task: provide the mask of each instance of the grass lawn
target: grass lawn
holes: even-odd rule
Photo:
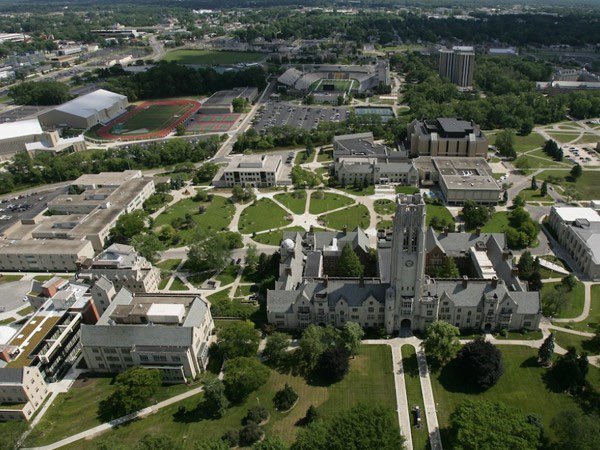
[[[568,300],[566,305],[562,311],[555,317],[559,318],[569,318],[576,317],[582,313],[583,309],[585,293],[584,290],[584,286],[582,282],[578,281],[576,285],[572,290],[565,293]],[[544,283],[541,293],[543,302],[546,295],[558,286],[560,285],[560,282],[553,282],[549,283]]]
[[[533,132],[526,136],[515,135],[515,150],[519,153],[535,149],[535,148],[543,146],[545,142],[545,140],[542,136],[535,132]],[[495,145],[496,134],[486,134],[488,141],[489,145]]]
[[[579,144],[594,144],[599,142],[600,141],[600,137],[596,135],[589,134],[585,134],[574,143]]]
[[[168,275],[166,276],[161,276],[161,281],[159,282],[158,289],[160,290],[165,289],[167,284],[171,277]]]
[[[268,245],[279,246],[283,238],[283,233],[286,231],[304,231],[303,227],[291,227],[269,232],[257,234],[252,239],[257,242],[263,244]]]
[[[122,123],[118,123],[108,131],[112,134],[121,134],[125,135],[132,134],[142,134],[165,129],[171,124],[175,123],[177,119],[191,108],[190,104],[180,105],[151,104],[143,109],[137,108],[133,114]]]
[[[190,289],[187,286],[179,277],[175,277],[169,289],[169,290],[180,291],[186,291]]]
[[[591,338],[583,336],[576,335],[570,333],[553,330],[555,337],[556,343],[561,347],[566,349],[569,347],[574,347],[579,352],[586,352],[591,355],[595,355],[600,353],[600,349],[593,346],[591,342],[590,343]]]
[[[210,50],[187,49],[179,49],[166,52],[165,61],[175,61],[182,64],[199,65],[226,65],[240,63],[256,62],[266,57],[266,54],[254,52],[218,51]]]
[[[429,226],[431,221],[434,217],[438,217],[440,219],[448,221],[453,224],[455,224],[455,219],[447,208],[443,205],[439,205],[427,204],[426,206],[426,210],[427,226]]]
[[[29,306],[26,307],[21,309],[17,311],[17,314],[22,317],[27,316],[25,315],[29,314],[34,311],[33,307]]]
[[[228,227],[235,212],[235,207],[229,200],[224,197],[215,195],[211,202],[197,202],[189,198],[181,200],[167,208],[164,212],[159,215],[154,222],[154,227],[157,232],[162,226],[171,224],[174,219],[180,218],[184,218],[187,213],[191,214],[197,227],[204,229],[211,229],[217,231],[226,230]],[[196,227],[191,229],[179,230],[176,233],[182,238],[178,245],[182,246],[191,242]],[[203,206],[207,209],[201,214],[199,214],[199,207]]]
[[[527,332],[513,331],[509,331],[506,337],[503,336],[499,333],[494,334],[494,338],[501,340],[537,340],[542,339],[543,335],[539,329],[538,331]]]
[[[548,134],[556,141],[563,144],[574,140],[578,138],[579,134],[580,133],[567,133],[549,132]]]
[[[401,349],[402,357],[402,361],[405,377],[405,383],[409,410],[411,411],[417,404],[421,411],[421,428],[415,428],[414,423],[412,413],[410,417],[412,441],[414,450],[424,450],[428,448],[429,440],[427,424],[421,387],[415,348],[410,345],[403,345]]]
[[[328,162],[333,161],[333,150],[320,150],[317,156],[317,162]]]
[[[76,433],[98,425],[102,422],[98,416],[98,407],[101,401],[112,393],[113,376],[101,376],[99,377],[80,377],[69,391],[57,397],[37,426],[28,437],[26,441],[27,446],[47,445]],[[190,388],[185,385],[166,385],[161,387],[154,397],[155,401],[160,401],[183,392]]]
[[[0,320],[0,326],[3,325],[7,325],[15,321],[16,319],[12,317],[8,317],[10,318],[5,318],[7,319]]]
[[[238,271],[240,267],[237,265],[230,264],[218,274],[215,278],[218,282],[219,280],[222,286],[228,285],[234,282]]]
[[[538,201],[552,201],[552,199],[549,195],[543,196],[540,195],[540,189],[534,190],[530,188],[526,188],[519,192],[519,194],[524,200],[537,202]],[[542,183],[539,183],[540,188]]]
[[[287,225],[291,222],[287,217],[287,213],[270,199],[265,198],[257,201],[251,204],[242,211],[238,227],[239,231],[244,234],[249,234],[260,231],[270,229],[283,227]]]
[[[0,278],[0,284],[1,284],[18,281],[22,279],[25,276],[21,275],[1,275]],[[37,276],[33,278],[37,280]]]
[[[574,182],[571,181],[566,178],[569,174],[568,170],[563,171],[559,170],[545,170],[537,177],[540,182],[551,176],[561,178],[561,179],[558,183],[563,189],[569,187],[573,188],[582,195],[582,200],[591,200],[600,198],[600,178],[597,172],[587,171],[584,169],[582,176]]]
[[[324,196],[321,198],[315,198],[315,191],[311,195],[309,210],[310,214],[319,214],[347,206],[352,205],[354,200],[346,196],[338,194],[325,192],[318,193]]]
[[[508,216],[508,212],[504,211],[500,211],[494,213],[484,227],[482,227],[482,232],[491,233],[498,233],[505,232],[509,225]]]
[[[591,301],[590,312],[588,316],[585,320],[579,322],[557,323],[555,324],[557,325],[570,328],[581,331],[592,332],[593,334],[600,325],[600,285],[593,285],[591,288]]]
[[[373,185],[370,185],[366,188],[362,187],[362,185],[359,189],[355,189],[352,185],[348,186],[344,187],[346,188],[336,188],[341,190],[343,190],[342,191],[352,195],[361,196],[373,195],[375,193],[375,189]]]
[[[368,228],[370,221],[370,216],[367,207],[361,204],[362,205],[355,205],[342,210],[323,215],[318,218],[325,223],[325,225],[329,228],[341,230],[346,226],[349,231],[359,227],[363,229]]]
[[[378,230],[391,229],[393,225],[393,221],[391,220],[382,220],[378,222],[376,227],[377,227]]]
[[[200,412],[196,409],[201,402],[202,395],[195,396],[165,408],[155,414],[105,433],[92,441],[79,441],[68,448],[84,449],[93,448],[104,439],[114,439],[126,446],[134,447],[138,440],[148,433],[164,434],[172,436],[184,449],[193,449],[196,441],[206,438],[220,438],[226,430],[241,429],[241,421],[249,408],[258,404],[267,408],[272,416],[264,428],[267,434],[277,436],[287,444],[292,443],[299,428],[297,423],[305,414],[310,405],[315,405],[322,417],[333,417],[338,413],[360,402],[367,402],[371,405],[387,407],[394,416],[396,408],[392,361],[389,346],[365,346],[361,348],[357,357],[351,360],[349,374],[341,382],[328,386],[316,386],[307,384],[303,378],[271,371],[269,379],[259,390],[253,393],[243,402],[228,409],[222,419],[214,420],[203,419]],[[299,395],[298,403],[291,411],[284,413],[276,411],[272,402],[274,394],[284,386],[287,382]],[[186,408],[185,414],[177,413],[180,407]],[[79,427],[75,427],[69,434],[79,431]]]
[[[395,185],[395,192],[399,194],[401,193],[404,194],[414,194],[419,192],[419,188],[418,187],[397,185],[396,187]]]
[[[206,272],[197,273],[193,275],[187,277],[188,281],[197,288],[200,288],[203,283],[207,280],[211,278],[215,273],[214,271],[204,271]]]
[[[235,293],[236,297],[245,297],[251,295],[253,290],[253,285],[239,285]]]
[[[274,197],[275,199],[296,214],[300,214],[304,213],[306,204],[306,192],[301,190],[292,193],[288,193],[276,194]]]
[[[374,201],[374,205],[375,213],[383,215],[390,215],[395,213],[395,202],[391,200],[387,199],[379,199]]]
[[[172,271],[173,271],[177,268],[181,261],[181,259],[167,259],[156,264],[156,266],[163,270]]]
[[[553,438],[550,422],[559,412],[570,409],[578,409],[578,405],[575,399],[570,395],[551,391],[543,381],[543,376],[546,370],[537,364],[537,349],[518,346],[501,346],[497,347],[502,351],[503,357],[504,373],[497,384],[483,393],[475,393],[466,386],[460,369],[449,365],[434,374],[431,379],[440,427],[444,428],[448,426],[450,415],[460,403],[468,399],[499,401],[522,411],[523,414],[534,413],[542,419],[545,431]],[[588,380],[598,388],[600,381],[600,370],[590,366]]]

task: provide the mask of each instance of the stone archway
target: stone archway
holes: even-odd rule
[[[493,327],[491,323],[486,323],[484,327],[484,332],[489,333],[492,331]]]
[[[400,329],[404,331],[410,331],[411,329],[411,320],[409,319],[403,319],[400,323]]]

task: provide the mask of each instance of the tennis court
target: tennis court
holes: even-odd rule
[[[200,133],[207,132],[228,132],[241,115],[239,114],[198,114],[194,116],[193,121],[188,122],[187,130],[190,132]]]

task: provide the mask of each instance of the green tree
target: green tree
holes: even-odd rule
[[[231,257],[231,249],[227,240],[223,235],[212,230],[198,227],[194,233],[193,242],[190,246],[188,252],[188,258],[186,262],[186,266],[190,271],[199,272],[205,270],[216,270],[223,269],[228,263]]]
[[[542,309],[545,316],[550,317],[555,316],[561,312],[568,303],[568,299],[565,294],[564,289],[560,288],[558,289],[552,289],[547,292],[543,295]]]
[[[299,344],[299,350],[302,361],[304,365],[304,369],[308,372],[312,370],[316,365],[321,355],[327,348],[340,345],[340,340],[339,331],[331,326],[325,327],[321,327],[311,324],[303,332]]]
[[[246,100],[242,98],[236,98],[232,100],[233,112],[236,113],[241,113],[243,112],[246,105]]]
[[[45,105],[56,105],[64,103],[70,99],[69,87],[66,84],[54,81],[40,81],[36,82],[33,81],[29,82],[25,82],[9,88],[8,96],[12,98],[15,104],[40,106]]]
[[[145,223],[147,216],[145,212],[141,210],[137,210],[130,213],[121,215],[118,219],[115,225],[110,232],[110,237],[113,242],[128,244],[133,237],[142,233],[145,229],[146,225]]]
[[[352,356],[354,356],[358,350],[361,344],[361,342],[365,334],[363,329],[358,323],[349,321],[344,326],[341,331],[341,339],[345,346]]]
[[[249,422],[241,429],[239,433],[239,437],[240,445],[246,447],[251,445],[260,440],[264,434],[264,433],[260,428],[255,422]]]
[[[217,341],[218,347],[222,354],[229,358],[233,358],[243,356],[251,357],[256,355],[259,344],[259,335],[252,322],[248,321],[236,321],[228,324],[221,329],[217,335]]]
[[[204,399],[202,407],[206,411],[214,418],[221,418],[224,414],[229,406],[229,402],[225,394],[225,387],[223,383],[219,378],[207,380],[204,384]]]
[[[456,360],[457,364],[461,371],[464,381],[469,384],[483,390],[487,389],[496,384],[502,375],[503,371],[502,355],[499,349],[492,344],[481,339],[477,339],[464,345],[457,354]]]
[[[519,411],[499,402],[467,400],[460,404],[450,416],[450,439],[452,443],[451,448],[466,450],[478,450],[489,449],[499,450],[532,449],[538,448],[541,435],[540,428],[530,423],[524,415]]]
[[[139,410],[147,406],[149,401],[161,385],[162,381],[162,375],[160,371],[156,369],[148,369],[140,367],[133,367],[122,373],[118,374],[115,380],[113,393],[101,403],[100,408],[102,412],[115,417],[126,415]]]
[[[226,361],[224,369],[224,377],[223,381],[228,399],[234,403],[238,403],[245,399],[250,393],[256,390],[266,383],[269,375],[269,369],[253,357],[237,357]]]
[[[278,439],[273,437],[268,437],[261,442],[257,443],[252,446],[252,450],[287,450],[286,445]]]
[[[145,233],[143,234],[139,234],[135,236],[131,239],[131,244],[135,249],[139,253],[149,261],[153,263],[156,261],[159,252],[163,250],[164,246],[160,239],[153,233]]]
[[[516,158],[515,141],[515,134],[513,130],[509,129],[506,129],[499,132],[496,136],[495,144],[499,152],[504,156],[512,159]]]
[[[290,409],[295,403],[298,398],[298,395],[294,389],[286,383],[284,387],[281,390],[277,391],[273,399],[273,403],[279,411],[286,411]]]
[[[340,258],[338,262],[338,268],[339,272],[344,274],[344,276],[349,277],[361,277],[364,273],[364,267],[361,262],[358,256],[350,244],[348,244],[343,247],[342,252]]]
[[[444,256],[440,265],[433,268],[432,276],[435,278],[459,278],[460,274],[457,266],[453,257]]]
[[[255,244],[248,244],[246,250],[245,263],[246,267],[249,271],[253,272],[255,271],[259,261],[259,255]]]
[[[548,194],[548,184],[546,180],[544,180],[540,189],[540,194],[543,198],[544,197]]]
[[[571,169],[570,173],[570,177],[574,180],[576,180],[582,176],[583,172],[581,165],[577,164]]]
[[[345,347],[339,346],[326,348],[320,356],[317,364],[315,370],[321,380],[331,383],[339,381],[345,377],[349,370],[349,359],[350,353]]]
[[[178,136],[185,136],[186,132],[186,128],[184,124],[180,124],[176,126],[175,131],[175,135]]]
[[[578,355],[575,347],[569,347],[566,354],[559,356],[555,362],[550,372],[558,387],[563,390],[568,391],[574,391],[585,384],[587,375],[589,368],[589,363],[586,352]]]
[[[230,448],[228,444],[224,440],[220,439],[203,439],[195,442],[194,446],[194,450],[229,450]]]
[[[308,425],[314,422],[318,419],[319,415],[318,411],[314,405],[310,405],[308,409],[307,410],[304,420],[304,422]]]
[[[540,347],[538,351],[538,359],[541,365],[548,366],[551,362],[554,352],[555,343],[554,342],[554,333],[550,333],[548,337],[544,341]]]
[[[526,203],[522,196],[518,195],[513,199],[513,206],[516,208],[520,208],[524,207]]]
[[[194,175],[193,180],[194,184],[199,184],[211,181],[215,176],[219,169],[219,165],[212,163],[206,163],[199,167]]]
[[[403,448],[404,438],[398,431],[397,426],[394,422],[394,415],[391,410],[364,404],[359,404],[350,409],[342,411],[328,419],[315,422],[300,432],[290,450],[345,450],[350,448],[357,449],[397,450]]]
[[[571,274],[569,274],[564,277],[563,277],[561,281],[561,285],[565,287],[566,290],[571,291],[575,288],[577,284],[577,279]]]
[[[266,341],[265,347],[263,352],[263,356],[269,361],[276,365],[279,365],[285,357],[287,353],[287,349],[290,344],[289,339],[286,335],[282,333],[276,332],[269,336]]]
[[[536,176],[533,176],[531,182],[531,189],[533,190],[537,190],[538,188],[537,181],[535,177]]]
[[[558,413],[551,422],[551,427],[554,432],[555,440],[552,447],[558,450],[592,450],[600,448],[600,422],[596,416],[583,414],[580,410],[563,410]]]
[[[524,251],[521,256],[517,264],[519,272],[519,277],[524,280],[528,280],[532,274],[534,270],[534,259],[530,251]]]
[[[460,343],[459,339],[460,333],[458,328],[445,321],[436,321],[426,326],[424,338],[422,344],[423,348],[427,355],[435,359],[439,364],[444,365],[455,357],[460,348]]]
[[[467,227],[471,229],[477,227],[481,227],[485,225],[491,216],[490,208],[478,204],[471,200],[469,200],[464,203],[462,210],[462,215]]]

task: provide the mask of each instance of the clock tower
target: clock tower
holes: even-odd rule
[[[412,327],[413,310],[421,296],[424,276],[425,254],[426,218],[426,207],[421,194],[407,195],[401,195],[396,198],[396,211],[393,223],[393,227],[390,288],[386,298],[386,327],[388,332]]]

